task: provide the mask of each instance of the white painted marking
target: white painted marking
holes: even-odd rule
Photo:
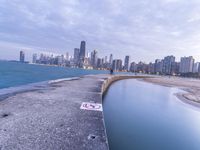
[[[80,108],[80,109],[87,110],[100,111],[102,111],[102,104],[97,103],[83,102]]]

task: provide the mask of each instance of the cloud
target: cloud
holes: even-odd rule
[[[87,40],[87,50],[91,51],[98,48],[100,56],[108,55],[112,52],[116,58],[122,58],[126,55],[131,55],[133,61],[137,61],[141,60],[152,61],[158,57],[161,58],[164,56],[173,54],[179,57],[183,54],[188,55],[199,55],[198,51],[200,46],[199,42],[200,28],[200,20],[199,18],[200,6],[197,0],[186,1],[188,0],[163,0],[159,1],[155,0],[96,0],[85,1],[81,0],[59,0],[55,1],[51,0],[36,0],[32,1],[28,0],[14,0],[10,1],[4,0],[0,0],[0,51],[5,51],[2,53],[7,53],[5,50],[6,48],[15,53],[23,48],[30,48],[34,51],[48,51],[54,53],[64,53],[68,50],[72,55],[74,47],[79,47],[81,40]],[[13,57],[15,59],[16,53]]]

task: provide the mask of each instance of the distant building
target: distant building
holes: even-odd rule
[[[149,63],[148,68],[148,72],[149,74],[153,74],[155,71],[154,66],[156,65],[153,63]]]
[[[198,73],[200,73],[200,62],[199,64]]]
[[[103,66],[103,59],[99,58],[97,60],[97,68],[102,68]]]
[[[187,57],[181,57],[180,66],[179,72],[182,73],[192,73],[193,72],[194,58],[191,56]]]
[[[37,54],[33,54],[32,61],[32,63],[37,63]]]
[[[85,41],[81,41],[80,50],[80,58],[84,58],[86,53],[86,42]]]
[[[62,66],[63,64],[64,66],[64,55],[60,55],[62,56],[57,56],[58,60],[58,65]]]
[[[74,51],[74,64],[77,65],[78,65],[79,61],[79,57],[80,51],[78,48],[75,48]]]
[[[25,61],[25,55],[24,51],[20,51],[20,62],[24,63]]]
[[[98,54],[96,50],[95,49],[92,53],[91,51],[91,64],[95,69],[97,66],[97,60],[98,58],[97,54]]]
[[[200,63],[199,62],[195,62],[197,63],[194,63],[193,69],[193,73],[200,73],[199,71],[200,65]]]
[[[158,74],[162,74],[163,62],[163,60],[157,59],[155,61],[154,69],[154,73]]]
[[[66,61],[69,61],[69,53],[67,52],[65,56]]]
[[[172,65],[175,61],[175,57],[171,55],[172,56],[166,56],[163,61],[163,65],[162,72],[167,75],[171,75],[172,73]]]
[[[140,61],[137,65],[137,72],[143,73],[147,73],[148,71],[148,65],[143,62]]]
[[[82,67],[83,67],[86,53],[86,42],[85,41],[81,41],[80,47],[80,51],[79,55],[80,53],[79,57],[80,61],[79,59],[79,66]]]
[[[130,66],[130,71],[132,72],[136,72],[137,70],[137,64],[134,62],[132,62]]]
[[[176,75],[179,74],[180,63],[178,62],[173,62],[172,65],[171,73],[172,75]]]
[[[124,70],[129,71],[129,64],[130,56],[125,56],[124,66]]]
[[[115,59],[114,61],[113,59],[112,65],[112,69],[115,71],[121,71],[122,69],[122,60],[120,59]]]
[[[107,63],[108,62],[107,58],[108,59],[106,55],[105,57],[105,62],[103,63]]]
[[[109,62],[111,66],[112,65],[113,59],[113,54],[110,54]]]

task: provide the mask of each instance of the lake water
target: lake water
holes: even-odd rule
[[[0,61],[0,89],[4,88],[20,86],[21,85],[25,85],[30,83],[34,83],[38,82],[51,80],[63,78],[78,77],[83,75],[94,74],[100,74],[109,73],[108,71],[90,70],[86,70],[74,68],[69,68],[53,66],[48,66],[36,65],[26,64],[15,62]]]
[[[200,150],[200,108],[195,107],[185,103],[178,99],[174,94],[181,91],[175,88],[165,87],[144,82],[132,79],[116,81],[109,89],[106,94],[103,101],[104,109],[104,113],[107,132],[109,142],[110,150]]]

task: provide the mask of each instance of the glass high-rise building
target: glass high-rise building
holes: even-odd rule
[[[129,64],[130,56],[125,56],[124,67],[125,70],[128,71],[129,71]]]
[[[175,57],[173,56],[166,56],[163,61],[163,66],[162,71],[163,73],[168,75],[172,74],[172,66],[175,61]]]
[[[113,59],[112,68],[114,71],[121,71],[122,69],[122,60],[120,59],[115,59],[114,61]]]
[[[79,67],[83,67],[84,66],[86,51],[86,42],[85,41],[81,41],[80,49],[79,58]]]
[[[80,58],[83,58],[81,59],[85,58],[86,50],[86,42],[85,41],[81,41],[80,50]]]
[[[80,53],[79,55],[80,51],[79,48],[75,48],[74,51],[74,63],[77,65],[79,62],[79,57]]]
[[[94,67],[98,66],[97,65],[97,61],[98,57],[97,54],[98,54],[96,50],[94,50],[91,54],[91,65]]]
[[[113,55],[111,53],[110,55],[109,62],[112,66],[113,59]]]
[[[20,62],[25,62],[25,55],[24,51],[20,51]]]
[[[179,72],[182,73],[188,73],[191,72],[189,73],[193,72],[194,58],[191,56],[187,57],[181,57],[180,65]]]
[[[33,54],[32,63],[36,63],[37,61],[37,54]]]

